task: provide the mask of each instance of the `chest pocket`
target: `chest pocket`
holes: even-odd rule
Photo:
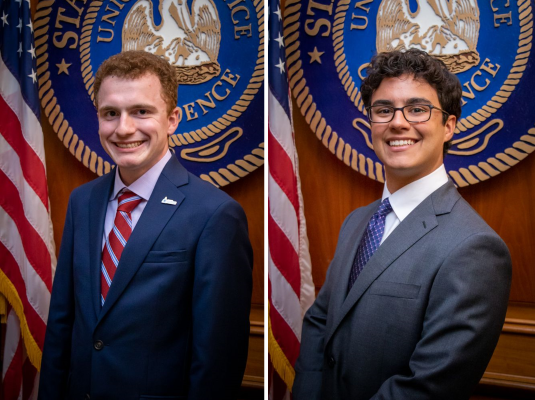
[[[146,263],[175,263],[185,261],[187,260],[187,255],[188,255],[186,250],[179,250],[177,251],[150,251],[147,255],[144,261]]]
[[[380,281],[375,281],[371,286],[369,290],[369,294],[372,295],[384,296],[402,298],[406,298],[410,299],[417,298],[420,290],[420,285],[408,284],[394,282]]]

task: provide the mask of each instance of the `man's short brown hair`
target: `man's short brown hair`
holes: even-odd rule
[[[169,115],[177,105],[177,99],[178,81],[173,67],[165,60],[153,54],[143,51],[125,51],[112,56],[103,62],[96,73],[94,85],[95,101],[98,109],[98,94],[102,83],[104,79],[111,76],[124,79],[135,79],[143,76],[147,74],[154,74],[159,80],[162,88],[161,95],[167,106],[167,112]]]

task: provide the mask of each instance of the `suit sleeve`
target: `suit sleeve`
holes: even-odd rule
[[[292,390],[293,400],[319,400],[322,381],[322,374],[324,358],[324,340],[327,318],[327,313],[330,295],[330,286],[328,276],[325,283],[322,287],[315,301],[306,313],[303,322],[301,341],[300,353],[295,365],[295,372],[296,374]]]
[[[249,334],[249,318],[252,289],[252,251],[248,236],[246,216],[241,208],[235,201],[231,200],[220,205],[205,226],[198,243],[195,259],[195,274],[193,290],[192,317],[193,321],[192,342],[192,358],[190,372],[190,386],[188,400],[208,399],[236,399],[241,384],[247,358]]]
[[[464,241],[447,257],[436,275],[430,294],[421,337],[410,359],[410,373],[392,376],[383,383],[373,400],[468,399],[471,391],[481,378],[497,344],[506,313],[511,280],[511,259],[507,248],[501,239],[495,235],[485,234],[475,234]]]
[[[73,268],[73,241],[74,229],[73,222],[72,197],[70,198],[68,207],[59,256],[54,279],[42,360],[40,375],[38,400],[64,399],[66,395],[70,365],[71,338],[72,334],[74,315]]]
[[[325,282],[319,292],[315,301],[306,313],[303,322],[301,340],[300,353],[295,365],[295,371],[296,375],[292,389],[292,395],[294,400],[319,400],[321,392],[323,364],[324,362],[324,343],[329,303],[332,287],[332,268],[328,268],[327,274]],[[346,225],[352,214],[346,218],[341,228],[338,241],[339,244]]]

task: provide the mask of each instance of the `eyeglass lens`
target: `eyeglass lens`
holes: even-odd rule
[[[393,120],[396,110],[401,110],[407,122],[424,122],[429,120],[430,118],[432,108],[428,105],[418,104],[413,105],[408,105],[401,108],[395,108],[390,106],[378,105],[370,107],[370,120],[373,122],[389,122]]]

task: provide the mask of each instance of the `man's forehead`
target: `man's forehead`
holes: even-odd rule
[[[432,86],[423,78],[416,78],[412,75],[405,74],[398,77],[385,77],[377,88],[372,94],[372,103],[378,100],[392,102],[403,102],[407,104],[413,103],[420,100],[424,102],[433,102],[434,100],[438,100],[438,94],[436,89]]]
[[[158,98],[164,100],[163,92],[163,88],[159,79],[158,76],[148,71],[147,73],[134,77],[110,75],[106,76],[102,81],[97,97],[99,104],[103,100],[103,96],[106,92],[106,98],[114,95],[117,87],[124,87],[135,90],[141,90],[145,93],[148,93],[147,90],[155,90],[158,92],[151,92],[159,94]]]

